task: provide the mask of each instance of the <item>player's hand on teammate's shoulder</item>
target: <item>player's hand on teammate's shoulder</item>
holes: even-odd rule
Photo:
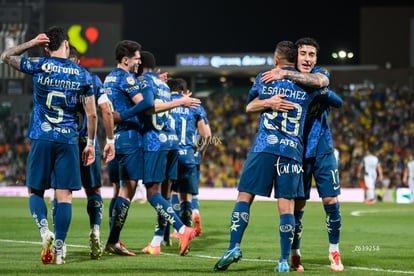
[[[278,68],[274,68],[270,70],[263,73],[261,79],[261,81],[267,83],[275,80],[279,80],[284,78],[284,72],[285,70]]]
[[[192,92],[191,91],[187,89],[188,90],[182,91],[181,92],[182,95],[191,96],[192,94]]]
[[[201,105],[201,100],[197,98],[191,97],[190,98],[191,93],[188,89],[188,93],[187,91],[185,95],[183,92],[183,97],[179,99],[182,101],[182,105],[186,107],[192,108],[196,108]]]

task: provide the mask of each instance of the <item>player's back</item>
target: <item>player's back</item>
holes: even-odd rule
[[[175,129],[178,136],[179,142],[179,148],[193,148],[195,141],[197,133],[197,122],[202,119],[199,108],[191,108],[180,106],[170,110],[171,120],[171,126]],[[181,94],[172,94],[171,96],[173,100],[183,97]]]
[[[249,93],[248,99],[252,99],[257,96],[261,99],[266,99],[278,94],[285,95],[285,100],[289,100],[295,104],[295,108],[287,112],[279,112],[268,109],[261,113],[259,129],[253,146],[251,151],[258,152],[267,152],[291,158],[302,163],[303,147],[303,131],[306,114],[310,103],[314,97],[322,93],[322,89],[310,94],[302,87],[289,80],[284,79],[265,83],[260,80],[262,74],[258,74],[255,83]],[[289,67],[288,70],[295,70]]]
[[[33,99],[34,102],[29,133],[30,139],[40,139],[65,143],[77,143],[78,131],[77,110],[78,104],[84,102],[86,96],[93,95],[93,84],[89,73],[83,68],[72,62],[68,59],[53,57],[48,58],[22,58],[22,72],[28,73],[33,75],[34,92]]]
[[[171,95],[169,87],[161,80],[155,72],[147,72],[138,77],[140,90],[144,96],[149,95],[153,98],[154,102],[167,102],[171,101]],[[142,115],[144,127],[144,131],[167,131],[169,118],[168,111],[167,111],[156,114],[146,115]]]
[[[150,151],[177,149],[178,147],[178,139],[174,128],[171,127],[170,116],[169,111],[162,112],[151,114],[144,114],[140,116],[140,119],[143,124],[144,150]],[[171,101],[171,96],[170,89],[166,83],[159,78],[157,72],[147,72],[138,77],[140,92],[146,97],[150,95],[153,99],[154,103],[160,102],[167,102]]]
[[[199,120],[202,120],[201,114],[201,110],[198,108],[192,108],[181,106],[179,106],[170,110],[170,119],[171,125],[175,130],[178,137],[179,163],[189,163],[193,164],[196,163],[194,151],[194,148],[197,142],[196,140],[197,132],[197,124]],[[181,98],[183,95],[177,93],[171,95],[172,100]]]

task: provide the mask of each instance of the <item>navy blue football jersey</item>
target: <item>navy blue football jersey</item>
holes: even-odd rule
[[[140,93],[137,80],[134,74],[118,68],[115,69],[106,76],[103,84],[103,88],[102,92],[107,94],[112,105],[113,110],[117,112],[121,112],[135,105],[132,99],[136,94]],[[134,116],[114,125],[115,149],[117,153],[128,153],[129,149],[133,148],[142,147],[141,124],[137,116]]]
[[[35,139],[46,140],[60,143],[77,144],[79,135],[78,130],[78,116],[77,118],[78,105],[84,101],[86,97],[92,96],[94,94],[92,78],[89,72],[84,68],[74,63],[68,59],[53,57],[40,57],[33,58],[23,57],[21,61],[21,71],[32,75],[34,88],[33,95],[33,107],[28,134],[28,138]]]
[[[328,95],[328,97],[324,96],[318,96],[314,98],[309,107],[306,118],[304,131],[305,147],[305,158],[315,157],[317,155],[322,154],[333,153],[334,149],[333,140],[331,134],[329,120],[330,107],[340,108],[343,104],[343,101],[339,95],[332,91]],[[315,67],[312,71],[312,73],[321,73],[330,78],[330,74],[325,70],[319,67]]]
[[[174,128],[171,127],[171,124],[169,111],[162,112],[151,114],[141,114],[140,118],[143,124],[143,141],[144,151],[154,151],[178,149],[178,138]],[[156,103],[159,102],[166,102],[171,101],[171,96],[170,89],[166,83],[162,80],[161,80],[156,72],[147,72],[138,77],[140,92],[146,97],[150,97],[149,101]]]
[[[259,73],[249,92],[247,101],[250,102],[255,98],[264,99],[269,98],[275,95],[280,94],[286,95],[285,99],[294,103],[295,108],[287,112],[280,112],[269,109],[262,111],[260,117],[260,122],[254,143],[250,152],[264,152],[271,153],[276,155],[288,157],[302,163],[304,146],[303,134],[304,126],[307,110],[313,98],[326,92],[326,90],[318,90],[308,93],[305,88],[298,85],[292,81],[286,79],[278,80],[267,83],[261,81],[262,73]],[[292,68],[282,68],[289,70],[296,70]]]

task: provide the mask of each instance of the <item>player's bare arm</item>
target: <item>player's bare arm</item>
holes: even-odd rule
[[[209,125],[204,122],[206,121],[202,120],[199,120],[197,123],[197,129],[199,133],[201,143],[197,143],[197,147],[194,149],[196,153],[196,151],[198,148],[199,146],[201,157],[201,159],[204,159],[205,154],[207,150],[209,143],[208,144],[209,139],[212,135],[211,129]]]
[[[293,81],[302,85],[308,86],[311,87],[320,88],[325,87],[329,85],[329,81],[328,77],[320,73],[305,73],[292,71],[284,70],[285,72],[285,78]]]
[[[105,132],[107,137],[106,141],[107,141],[103,151],[103,157],[106,163],[110,162],[115,156],[114,139],[114,121],[113,116],[109,102],[108,100],[107,102],[101,103],[99,106],[101,110],[103,123],[105,128]]]
[[[294,109],[294,103],[287,100],[284,100],[285,95],[279,94],[278,94],[266,99],[258,99],[257,97],[250,102],[246,107],[246,113],[260,112],[267,109],[271,109],[275,111],[286,112],[290,110]]]
[[[41,33],[31,40],[23,43],[4,51],[1,56],[1,60],[5,63],[9,64],[9,65],[18,70],[20,70],[20,62],[22,57],[21,55],[27,50],[36,46],[42,46],[47,47],[49,42],[49,38],[43,33]]]
[[[274,68],[272,69],[267,71],[262,74],[261,81],[267,83],[268,83],[275,80],[279,80],[285,78],[284,71],[287,71],[279,68]]]
[[[293,81],[302,85],[317,88],[321,88],[329,85],[329,78],[324,75],[320,73],[304,73],[295,71],[285,70],[279,68],[275,68],[270,70],[263,73],[261,80],[267,83],[275,80],[279,80],[285,78]]]
[[[197,98],[190,97],[186,95],[182,95],[184,96],[178,99],[175,99],[169,102],[155,102],[154,109],[150,112],[155,113],[157,113],[166,111],[179,106],[183,106],[191,108],[196,108],[201,105],[201,100]]]
[[[95,96],[92,95],[85,98],[83,102],[83,106],[87,117],[88,141],[86,146],[82,153],[82,160],[84,166],[88,166],[95,161],[95,141],[97,130],[97,126],[98,118],[96,110],[95,100]]]

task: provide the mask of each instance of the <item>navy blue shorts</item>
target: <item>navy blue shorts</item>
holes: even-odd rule
[[[82,186],[85,188],[98,188],[102,187],[102,179],[101,174],[102,176],[101,164],[100,153],[100,149],[97,145],[95,148],[95,160],[92,164],[88,166],[84,166],[81,161],[80,166],[81,178]],[[79,143],[79,147],[80,157],[84,148],[87,146],[83,143]]]
[[[308,158],[304,160],[304,170],[305,170],[303,178],[304,182],[305,195],[305,199],[309,199],[312,183],[312,175],[315,180],[318,193],[321,198],[338,196],[340,193],[340,184],[337,161],[333,153],[329,154],[319,155],[314,158]]]
[[[184,164],[179,162],[178,165],[178,179],[174,182],[174,186],[173,190],[179,192],[186,193],[194,195],[198,194],[197,170],[197,169],[195,164]]]
[[[169,150],[167,156],[167,179],[172,180],[176,180],[178,176],[178,150]]]
[[[136,148],[131,148],[127,154],[116,154],[117,159],[119,167],[119,176],[120,182],[130,180],[134,180],[139,181],[137,180],[143,179],[143,149],[140,147]]]
[[[175,180],[177,179],[178,159],[178,150],[166,150],[165,151],[149,152],[144,152],[144,184],[149,183],[160,183],[167,179]]]
[[[250,153],[247,158],[244,164],[238,187],[239,192],[247,192],[256,195],[270,197],[271,193],[274,187],[274,197],[291,199],[305,196],[304,195],[302,177],[303,170],[302,165],[298,162],[289,158],[271,154],[269,153]]]
[[[193,148],[189,148],[185,149],[178,150],[178,170],[177,181],[173,182],[172,190],[178,192],[186,193],[194,195],[198,194],[198,180],[199,178],[197,174],[200,171],[197,171],[197,166]]]
[[[110,182],[113,183],[118,183],[120,182],[119,173],[119,164],[117,159],[115,158],[106,164],[107,168],[107,170]]]
[[[65,144],[42,140],[32,140],[31,147],[27,160],[26,185],[27,186],[35,190],[45,190],[50,188],[75,191],[81,189],[80,167],[79,148],[77,144]]]

